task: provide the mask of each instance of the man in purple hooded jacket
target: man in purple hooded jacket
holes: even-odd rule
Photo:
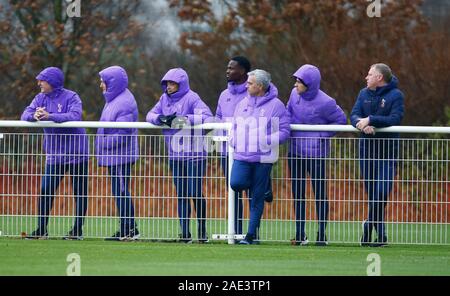
[[[97,157],[99,166],[106,166],[111,177],[112,193],[116,198],[117,210],[120,216],[120,229],[111,237],[106,240],[134,240],[138,239],[140,235],[135,222],[134,213],[134,208],[129,190],[131,170],[132,165],[136,162],[139,156],[139,149],[137,136],[138,132],[136,128],[99,128],[97,132],[96,143]],[[138,109],[137,104],[133,95],[128,88],[128,77],[126,72],[121,66],[111,66],[99,72],[101,79],[101,86],[106,103],[101,114],[100,121],[121,122],[136,122],[138,119]]]
[[[330,137],[334,136],[335,132],[320,131],[316,132],[298,131],[291,131],[291,137],[289,155],[289,165],[292,181],[292,190],[295,202],[296,224],[296,235],[293,244],[305,246],[308,242],[305,230],[305,223],[306,213],[305,204],[306,182],[307,174],[310,174],[316,201],[316,211],[319,222],[316,245],[323,246],[327,245],[326,232],[326,226],[328,218],[328,209],[326,175],[326,161],[330,148]],[[320,89],[321,76],[318,68],[312,65],[304,64],[293,75],[296,81],[290,96],[287,107],[291,117],[291,124],[346,124],[346,116],[342,109],[337,105],[335,100]]]
[[[166,125],[173,128],[162,130],[169,153],[169,165],[171,169],[178,198],[178,213],[182,232],[180,242],[191,243],[192,237],[189,228],[189,222],[191,211],[190,196],[193,199],[198,222],[198,238],[200,243],[207,242],[206,227],[206,202],[202,193],[202,180],[206,170],[206,148],[203,142],[203,134],[200,130],[180,129],[175,128],[187,125],[196,125],[201,124],[213,115],[209,108],[194,91],[190,90],[188,73],[180,67],[169,70],[164,76],[161,81],[163,93],[158,102],[147,114],[146,121],[156,125]]]
[[[247,73],[251,70],[251,65],[247,58],[240,56],[236,56],[229,61],[226,72],[228,83],[227,89],[226,89],[220,94],[216,111],[216,118],[220,121],[225,122],[233,119],[235,109],[237,105],[247,94],[246,84],[248,76]],[[234,234],[242,234],[242,217],[243,213],[242,192],[235,192],[235,211],[234,213],[235,225]],[[225,141],[221,148],[221,153],[223,154],[221,158],[221,165],[228,184],[229,175],[228,170],[228,161],[227,144]],[[225,130],[222,131],[226,134]]]
[[[272,165],[278,160],[278,149],[280,144],[288,139],[290,131],[289,115],[284,105],[277,97],[278,91],[271,82],[270,74],[266,71],[257,69],[248,73],[247,88],[248,95],[237,105],[234,114],[233,130],[231,137],[231,144],[234,149],[234,160],[230,180],[231,188],[237,192],[249,189],[250,196],[250,219],[246,238],[238,243],[242,244],[253,244],[259,242],[257,236],[264,207],[265,197],[270,186]]]
[[[27,238],[48,238],[47,226],[53,203],[54,194],[66,172],[69,171],[72,177],[72,184],[75,201],[76,217],[72,228],[63,239],[82,239],[83,225],[87,207],[88,165],[89,155],[87,135],[84,128],[44,128],[44,150],[46,154],[46,162],[45,173],[42,179],[39,203],[39,218],[38,227]],[[59,68],[49,67],[41,71],[36,78],[41,89],[40,93],[34,97],[31,103],[23,112],[20,120],[29,121],[53,121],[59,123],[69,121],[80,121],[82,114],[82,103],[77,93],[63,88],[64,74]]]

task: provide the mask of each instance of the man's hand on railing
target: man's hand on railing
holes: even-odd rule
[[[45,107],[37,107],[35,112],[33,116],[34,119],[38,121],[47,119],[49,118],[49,114],[46,110],[45,112]]]
[[[158,116],[158,120],[163,124],[168,126],[171,127],[172,123],[172,122],[176,117],[176,113],[174,113],[170,115],[160,115]]]
[[[176,129],[180,129],[184,127],[188,122],[188,118],[184,116],[176,116],[172,121],[171,128]]]
[[[356,125],[356,129],[357,128],[362,131],[368,126],[369,126],[370,122],[369,117],[364,118],[360,119]]]
[[[375,134],[375,130],[373,126],[366,126],[363,130],[362,128],[362,132],[366,134],[376,135]]]

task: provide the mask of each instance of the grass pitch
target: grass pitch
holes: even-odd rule
[[[262,276],[315,275],[365,275],[369,263],[366,258],[372,253],[377,253],[381,259],[381,275],[450,275],[450,246],[393,245],[383,248],[364,248],[354,245],[331,244],[326,247],[317,247],[313,245],[304,247],[290,245],[286,243],[264,243],[250,246],[228,245],[222,242],[215,242],[203,245],[195,244],[188,245],[176,243],[150,242],[111,242],[99,240],[70,241],[56,240],[26,240],[2,237],[0,241],[0,275],[65,275],[70,262],[66,262],[69,254],[78,253],[81,259],[81,275],[161,275],[165,276],[208,275],[224,275],[243,276],[258,275]]]

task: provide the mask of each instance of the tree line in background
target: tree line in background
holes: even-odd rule
[[[283,101],[287,102],[293,84],[292,73],[301,65],[307,63],[317,65],[322,71],[322,89],[335,98],[348,115],[360,89],[365,86],[365,78],[370,64],[384,62],[390,65],[400,81],[400,88],[404,91],[406,110],[404,124],[413,125],[445,124],[447,120],[444,110],[448,104],[450,62],[449,31],[444,29],[432,29],[420,11],[421,0],[382,1],[381,17],[368,17],[366,13],[368,2],[361,0],[229,0],[213,1],[167,0],[171,10],[175,11],[183,29],[179,40],[172,40],[180,49],[160,42],[155,36],[167,33],[164,27],[139,21],[135,16],[145,14],[146,7],[142,0],[119,1],[115,0],[82,1],[82,18],[69,18],[66,14],[67,3],[63,0],[45,1],[26,1],[9,0],[4,6],[0,6],[0,77],[2,81],[0,85],[0,119],[18,119],[22,111],[37,92],[35,76],[43,68],[51,65],[61,67],[66,75],[66,87],[78,92],[83,101],[85,120],[98,120],[104,103],[100,89],[98,72],[105,67],[116,64],[124,67],[129,75],[130,87],[138,102],[141,121],[161,95],[160,79],[168,69],[181,66],[190,74],[191,88],[199,94],[214,112],[219,94],[226,86],[225,71],[229,58],[235,55],[245,55],[250,59],[254,68],[261,68],[270,72]]]

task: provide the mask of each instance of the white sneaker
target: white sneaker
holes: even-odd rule
[[[307,237],[305,236],[303,240],[301,240],[300,245],[305,246],[309,244],[309,241]]]
[[[294,245],[298,245],[305,246],[309,244],[309,241],[306,236],[305,236],[303,240],[299,241],[294,239],[291,240],[291,244]]]

